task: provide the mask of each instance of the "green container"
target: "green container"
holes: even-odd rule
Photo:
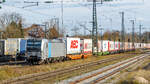
[[[6,0],[3,0],[3,2],[6,2]]]
[[[0,10],[2,8],[0,5]]]

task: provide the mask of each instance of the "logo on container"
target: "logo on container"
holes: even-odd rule
[[[78,40],[71,40],[71,44],[70,48],[78,48]]]
[[[88,45],[86,42],[84,49],[87,49]]]

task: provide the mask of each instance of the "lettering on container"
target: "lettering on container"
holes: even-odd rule
[[[78,40],[71,40],[71,44],[70,48],[74,48],[72,49],[77,48],[78,48]]]

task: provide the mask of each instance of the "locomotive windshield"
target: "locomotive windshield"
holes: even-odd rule
[[[32,51],[39,52],[41,51],[41,40],[28,40],[27,43],[27,51],[30,52]]]

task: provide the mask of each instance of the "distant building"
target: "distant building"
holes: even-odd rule
[[[43,28],[35,24],[32,25],[32,26],[24,29],[24,37],[27,38],[44,38],[45,34],[44,33]]]

